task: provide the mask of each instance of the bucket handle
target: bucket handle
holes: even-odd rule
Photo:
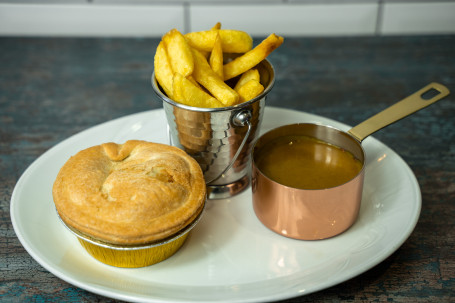
[[[233,116],[231,121],[234,126],[241,127],[247,125],[248,127],[247,131],[242,141],[235,154],[228,165],[227,166],[220,174],[213,179],[205,183],[209,185],[217,180],[221,177],[232,167],[234,163],[237,159],[251,133],[252,126],[250,121],[252,117],[252,114],[250,110],[243,110],[238,112]]]

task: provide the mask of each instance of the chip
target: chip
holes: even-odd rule
[[[271,34],[253,49],[238,57],[224,65],[223,72],[225,81],[235,77],[243,73],[252,68],[265,59],[268,55],[282,44],[284,39],[276,34]]]
[[[236,91],[247,82],[251,80],[255,80],[259,82],[260,82],[260,75],[258,70],[256,69],[251,69],[243,73],[237,82],[234,88]]]
[[[251,100],[261,94],[264,90],[264,86],[258,81],[254,79],[251,79],[237,89],[237,91],[240,97],[240,102],[245,102]]]
[[[218,22],[210,29],[213,30],[217,30],[221,29],[221,24],[222,23]]]
[[[215,73],[221,78],[219,79],[223,79],[223,65],[224,61],[223,56],[223,52],[222,48],[220,35],[218,34],[213,47],[209,60],[210,66]]]
[[[211,108],[222,107],[223,104],[199,87],[189,80],[178,73],[175,73],[173,80],[173,85],[174,99],[178,102],[187,105],[195,107]]]
[[[193,49],[194,63],[194,68],[193,75],[194,79],[206,89],[217,99],[225,106],[231,106],[237,103],[239,99],[238,94],[221,79],[211,68],[209,64],[203,55],[197,50]]]
[[[188,76],[192,74],[194,66],[194,62],[190,46],[189,45],[183,35],[176,29],[172,29],[172,30],[165,34],[162,39],[166,47],[169,56],[169,60],[172,68],[174,72],[177,72],[184,76]]]
[[[227,29],[221,29],[221,23],[217,22],[210,30],[188,33],[184,35],[176,29],[172,29],[164,35],[156,50],[154,61],[155,77],[166,95],[175,101],[189,106],[210,108],[234,106],[242,102],[248,101],[260,95],[264,90],[262,83],[268,83],[270,79],[268,74],[255,67],[273,51],[283,43],[284,39],[276,34],[271,34],[253,49],[253,40],[249,34],[243,31]]]
[[[155,75],[156,79],[163,89],[169,98],[172,98],[172,93],[173,71],[171,67],[165,46],[163,42],[160,42],[157,48],[154,59],[154,65]]]
[[[253,44],[253,40],[251,36],[247,33],[243,31],[236,30],[222,29],[217,30],[209,30],[205,31],[195,32],[188,33],[184,35],[187,40],[189,45],[199,50],[206,51],[211,51],[215,42],[218,32],[221,38],[223,51],[227,53],[244,53],[252,49]]]

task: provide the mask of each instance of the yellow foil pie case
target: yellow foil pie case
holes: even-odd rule
[[[64,226],[75,235],[80,243],[91,256],[106,264],[118,267],[134,268],[148,266],[162,261],[170,257],[180,249],[191,231],[201,218],[206,200],[206,185],[201,169],[197,162],[182,150],[168,145],[138,140],[131,140],[122,144],[106,143],[85,149],[73,156],[61,167],[53,186],[53,197],[58,216]]]
[[[199,221],[203,212],[201,212],[197,218],[190,224],[176,234],[166,239],[152,243],[136,246],[124,246],[112,244],[100,241],[83,234],[66,225],[60,218],[60,220],[65,227],[78,238],[80,244],[92,257],[105,264],[117,267],[128,268],[136,268],[149,266],[158,263],[167,259],[176,253],[184,243],[193,228]]]

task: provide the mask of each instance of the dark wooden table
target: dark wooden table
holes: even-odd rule
[[[269,57],[276,70],[276,83],[267,100],[267,105],[293,109],[321,115],[352,125],[357,123],[433,81],[443,83],[453,91],[451,96],[374,135],[378,139],[396,151],[410,166],[417,178],[421,188],[423,201],[422,210],[417,226],[407,241],[387,259],[361,275],[338,285],[310,295],[288,300],[285,302],[454,302],[455,296],[455,36],[408,36],[402,37],[292,38],[286,38],[284,45]],[[64,282],[39,265],[23,248],[13,230],[10,215],[10,200],[15,184],[28,166],[45,151],[70,136],[94,125],[122,116],[161,107],[155,96],[149,83],[157,39],[108,39],[42,38],[0,38],[0,301],[33,302],[114,302]]]

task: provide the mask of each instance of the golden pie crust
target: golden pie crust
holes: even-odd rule
[[[66,225],[90,237],[107,243],[123,245],[141,245],[165,239],[186,227],[202,212],[206,198],[206,186],[201,169],[197,162],[181,149],[167,145],[143,141],[131,140],[123,144],[107,143],[91,147],[81,151],[67,161],[59,172],[53,186],[53,197],[57,212]]]

